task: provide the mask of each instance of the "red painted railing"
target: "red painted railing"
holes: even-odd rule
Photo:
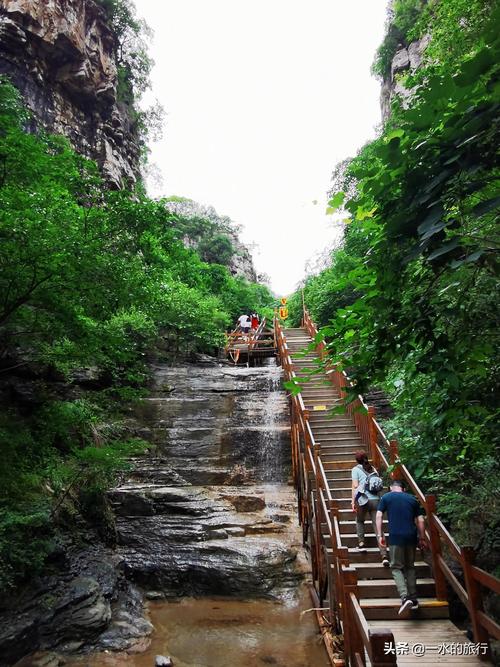
[[[346,410],[353,420],[363,443],[378,470],[382,471],[392,466],[391,475],[395,478],[402,478],[425,509],[427,520],[427,536],[430,548],[437,600],[444,600],[448,598],[447,583],[451,586],[467,609],[471,619],[475,643],[489,644],[490,636],[500,641],[500,625],[490,616],[485,613],[483,603],[483,589],[498,595],[500,591],[500,580],[474,565],[475,555],[473,547],[459,547],[437,514],[435,495],[424,495],[406,466],[399,461],[397,441],[388,439],[380,425],[375,418],[375,408],[367,406],[362,396],[358,395],[355,400],[346,404]],[[353,388],[352,384],[346,373],[327,361],[325,365],[326,374],[344,399],[347,394],[346,387]],[[463,586],[443,557],[443,545],[446,546],[448,554],[461,568],[463,577]],[[319,332],[305,308],[303,324],[313,341]],[[316,350],[324,360],[327,354],[325,341],[321,341],[316,344]],[[486,660],[490,654],[489,649],[483,656]]]
[[[353,665],[365,665],[365,650],[373,667],[386,667],[396,664],[396,655],[385,655],[384,645],[394,645],[394,638],[390,629],[369,628],[360,606],[356,570],[349,565],[348,550],[341,542],[339,511],[338,503],[332,496],[327,478],[326,470],[333,464],[323,463],[320,454],[320,445],[315,440],[309,422],[309,415],[300,393],[291,396],[291,421],[292,473],[298,496],[299,520],[303,530],[303,540],[310,545],[312,570],[319,605],[321,608],[328,595],[328,619],[334,633],[343,632],[345,654]],[[280,322],[275,318],[275,337],[278,354],[287,381],[296,379],[289,349]],[[333,649],[329,639],[332,635],[322,633],[332,664],[334,664]]]

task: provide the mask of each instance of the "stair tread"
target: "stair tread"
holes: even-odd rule
[[[399,607],[401,604],[401,598],[363,598],[359,600],[361,608],[368,607]],[[449,605],[447,601],[438,600],[435,598],[418,597],[419,607],[445,607]]]
[[[386,579],[363,579],[358,581],[358,585],[365,587],[373,587],[377,588],[385,586],[393,587],[395,584],[394,579],[390,575],[390,569],[386,568],[388,572],[390,578]],[[417,578],[417,585],[434,584],[436,581],[432,578]]]
[[[367,567],[380,569],[381,570],[386,570],[389,574],[391,569],[382,564],[380,560],[377,560],[373,562],[364,562],[360,563],[358,562],[354,562],[350,563],[350,567],[361,568],[367,568]],[[424,561],[415,561],[415,567],[421,568],[424,567],[428,567],[428,564]],[[378,548],[373,548],[374,550],[378,552]],[[331,548],[329,551],[332,552]],[[434,579],[431,580],[434,582]]]

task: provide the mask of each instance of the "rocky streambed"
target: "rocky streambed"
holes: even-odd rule
[[[181,598],[223,598],[244,601],[269,601],[294,607],[301,594],[300,585],[308,568],[301,550],[293,489],[289,484],[289,421],[287,400],[281,388],[281,371],[271,359],[269,364],[255,368],[235,367],[209,360],[202,364],[156,365],[152,393],[131,414],[131,428],[155,445],[149,454],[136,458],[132,472],[108,495],[115,514],[117,544],[113,549],[103,546],[91,531],[83,531],[79,542],[62,549],[59,573],[40,579],[20,603],[15,618],[3,615],[0,633],[1,664],[10,665],[36,646],[43,652],[23,660],[20,665],[63,665],[70,653],[143,651],[149,644],[154,628],[148,614],[147,604],[167,610]],[[102,664],[93,660],[84,664]]]

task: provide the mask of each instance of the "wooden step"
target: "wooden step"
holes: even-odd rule
[[[304,402],[311,402],[311,400],[317,401],[326,400],[331,400],[333,399],[339,401],[341,400],[339,395],[333,391],[326,388],[325,390],[317,389],[319,390],[312,390],[304,391],[300,392]]]
[[[309,400],[304,400],[304,405],[306,410],[312,411],[316,408],[321,408],[321,412],[328,414],[332,409],[336,407],[340,404],[340,400],[331,399],[325,400],[307,399]]]
[[[419,599],[419,609],[414,611],[408,611],[401,615],[397,615],[402,601],[398,598],[381,599],[375,598],[367,598],[360,600],[360,605],[367,620],[385,619],[390,620],[414,619],[445,618],[449,618],[449,609],[447,601],[440,601],[433,597],[423,597]]]
[[[354,443],[362,444],[358,434],[351,434],[327,435],[316,433],[312,429],[316,442],[324,444],[325,449],[338,447],[342,448]],[[352,460],[352,467],[356,466],[356,461]]]
[[[348,484],[344,485],[344,484],[338,486],[346,486],[350,484],[352,485],[351,471],[351,467],[346,467],[342,469],[337,468],[331,468],[331,466],[325,469],[327,479],[337,482],[340,480],[346,480]]]
[[[390,568],[385,568],[387,575],[391,578],[383,579],[363,579],[358,581],[358,589],[361,600],[365,598],[376,598],[378,599],[397,598],[398,594],[395,582],[390,573]],[[417,597],[432,597],[435,593],[435,581],[431,578],[425,578],[423,579],[417,579]]]
[[[321,456],[323,463],[332,462],[337,461],[335,460],[340,460],[350,455],[354,458],[354,454],[357,448],[358,448],[355,444],[351,444],[348,449],[343,449],[338,452],[333,451],[331,452],[323,452]]]
[[[345,546],[349,548],[356,548],[358,544],[358,539],[356,533],[341,533],[342,546]],[[375,548],[378,552],[377,545],[377,541],[374,533],[365,533],[365,540],[364,538],[365,547],[370,548]],[[326,529],[324,532],[326,535]]]
[[[345,480],[348,482],[344,485],[338,485],[343,486],[352,485],[351,470],[352,465],[352,461],[348,461],[350,465],[340,468],[337,464],[343,462],[338,462],[332,467],[333,464],[329,464],[325,465],[325,472],[328,479],[333,481],[338,482],[338,480]]]
[[[331,422],[324,424],[314,424],[314,430],[315,434],[322,435],[352,434],[358,435],[358,432],[356,428],[348,423],[343,423],[337,422],[332,420]]]
[[[336,486],[331,490],[332,497],[339,501],[347,499],[350,504],[352,496],[351,497],[352,486]]]
[[[340,398],[340,394],[338,390],[331,382],[322,380],[319,384],[316,380],[309,380],[311,381],[304,382],[302,387],[301,394],[312,392],[312,393],[325,392],[332,392]]]
[[[301,394],[304,404],[325,405],[332,405],[336,406],[342,403],[340,397],[332,392],[319,394],[301,392]]]
[[[356,564],[370,564],[379,563],[381,560],[381,555],[378,547],[370,546],[363,551],[359,551],[356,547],[352,547],[348,548],[348,556],[350,564],[353,566]],[[356,542],[357,545],[357,539]]]
[[[377,562],[373,563],[369,562],[363,562],[359,563],[351,563],[351,566],[355,568],[358,576],[358,580],[368,579],[373,580],[386,579],[391,572],[390,567],[383,566],[381,562]],[[418,579],[431,579],[431,574],[429,565],[423,561],[419,561],[414,564]],[[379,556],[379,561],[381,561],[380,554]]]
[[[313,434],[318,442],[324,447],[325,451],[336,447],[342,448],[354,443],[362,444],[359,436],[350,434],[340,434],[332,436],[319,434],[314,433],[314,428],[313,430]],[[357,464],[353,461],[353,467]]]
[[[348,424],[335,424],[331,422],[318,422],[314,421],[310,424],[313,434],[319,438],[323,437],[336,439],[338,437],[349,437],[359,439],[360,437],[359,432]],[[356,466],[356,463],[352,464]]]
[[[311,412],[309,416],[310,422],[332,422],[338,418],[343,418],[347,419],[344,414],[335,414],[331,415],[326,411],[322,412]],[[349,423],[352,424],[352,421],[349,420]]]
[[[340,534],[354,534],[356,531],[356,520],[340,520],[339,523]],[[388,524],[387,520],[385,518],[383,521],[383,527],[385,531],[385,534],[387,534]],[[367,537],[371,535],[375,538],[375,534],[367,531],[364,531]],[[366,526],[371,525],[369,526],[373,529],[371,521],[369,522],[365,521]]]
[[[311,428],[315,428],[319,431],[332,430],[350,429],[354,428],[353,423],[349,420],[344,418],[343,415],[331,414],[331,411],[325,412],[313,411],[309,413],[309,418],[311,421]]]

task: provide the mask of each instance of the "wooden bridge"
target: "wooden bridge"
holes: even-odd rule
[[[271,357],[275,355],[276,351],[274,330],[266,326],[266,320],[264,317],[257,329],[246,334],[237,328],[226,335],[225,353],[235,364],[242,363],[250,364],[267,357]]]
[[[315,606],[323,610],[321,629],[332,664],[340,664],[334,660],[333,635],[343,633],[346,662],[353,667],[371,666],[445,664],[457,666],[490,663],[490,637],[500,640],[500,627],[484,610],[482,602],[483,589],[500,595],[500,580],[474,565],[474,553],[471,548],[459,546],[436,513],[436,497],[422,493],[406,466],[398,463],[397,442],[388,440],[375,418],[375,409],[366,406],[361,396],[347,405],[344,414],[332,414],[331,409],[342,404],[350,381],[345,373],[326,362],[324,368],[301,386],[301,393],[291,396],[291,432],[293,477],[298,496],[300,522],[303,528],[304,544],[310,548],[316,602]],[[398,617],[400,603],[390,569],[382,565],[372,527],[365,537],[366,551],[358,551],[354,512],[351,508],[351,469],[355,463],[353,453],[364,448],[379,473],[393,466],[391,477],[402,478],[426,511],[426,527],[429,550],[416,561],[419,609]],[[301,328],[284,329],[275,319],[275,336],[278,354],[287,381],[298,377],[326,355],[325,343],[314,344],[317,329],[305,310]],[[453,590],[468,611],[472,622],[474,643],[449,620],[449,589]],[[448,565],[451,558],[462,572],[461,581]]]

